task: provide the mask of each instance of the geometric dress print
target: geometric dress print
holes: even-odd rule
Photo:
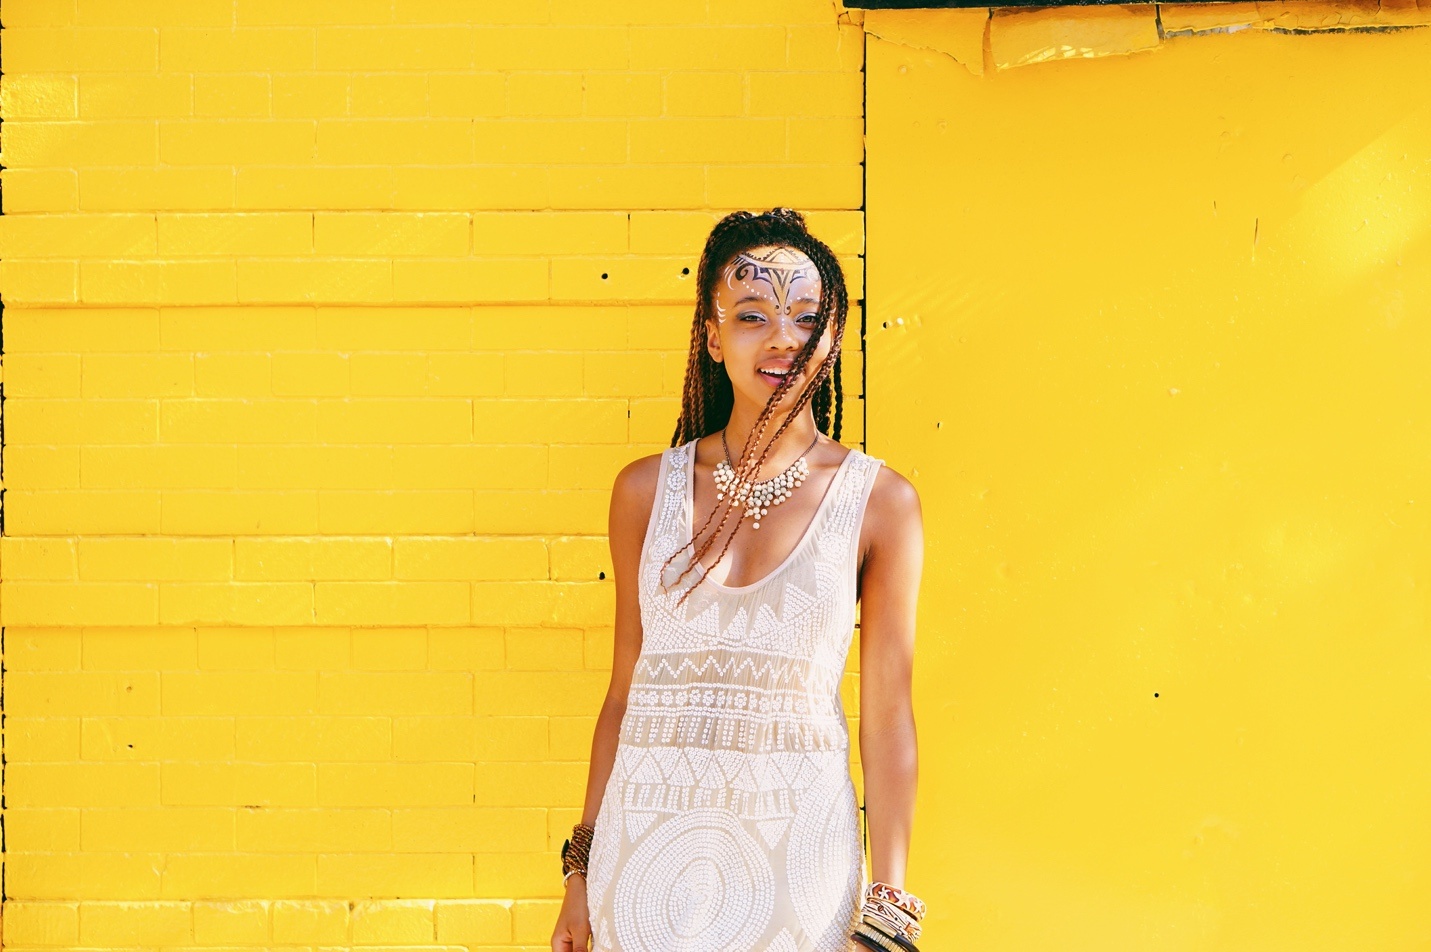
[[[677,589],[661,587],[663,563],[680,550],[664,579],[670,586],[691,557],[694,449],[693,441],[662,452],[658,488],[641,553],[638,588],[643,635],[610,779],[603,792],[589,855],[588,897],[594,948],[600,952],[848,952],[865,873],[856,798],[849,770],[849,733],[838,691],[855,621],[859,527],[881,460],[852,449],[843,459],[811,522],[789,557],[765,578],[744,587],[694,582],[699,564]]]

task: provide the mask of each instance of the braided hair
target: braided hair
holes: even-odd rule
[[[791,368],[763,407],[733,468],[738,480],[754,480],[780,436],[809,402],[818,430],[839,441],[843,423],[842,344],[848,310],[848,297],[843,272],[831,248],[810,233],[803,216],[793,209],[781,207],[758,214],[739,210],[724,217],[713,228],[704,246],[697,272],[697,295],[680,413],[671,442],[672,448],[719,431],[728,423],[734,404],[733,389],[725,365],[712,359],[707,347],[707,322],[713,318],[716,287],[725,266],[736,255],[762,246],[781,245],[801,251],[813,262],[819,274],[821,291],[817,320]],[[736,507],[729,493],[693,534],[693,540],[704,538],[674,584],[680,582],[713,546]],[[806,368],[830,325],[834,324],[831,348],[759,453],[754,452],[766,434],[777,407]],[[715,561],[722,559],[741,523],[739,519]],[[709,535],[704,534],[719,514],[719,521]],[[666,561],[668,566],[683,549]]]

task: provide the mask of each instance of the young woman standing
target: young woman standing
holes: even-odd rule
[[[614,481],[608,530],[617,592],[612,681],[596,725],[583,818],[562,850],[567,889],[552,941],[553,950],[617,952],[842,952],[855,948],[909,950],[918,937],[923,905],[903,888],[914,807],[917,759],[910,690],[916,602],[923,547],[919,501],[912,484],[871,456],[841,446],[841,353],[848,303],[843,274],[831,250],[810,234],[798,212],[779,208],[759,215],[737,211],[714,226],[703,252],[681,415],[670,449],[627,465]],[[861,603],[860,728],[870,880],[866,882],[858,809],[849,768],[848,731],[838,692],[859,599]]]

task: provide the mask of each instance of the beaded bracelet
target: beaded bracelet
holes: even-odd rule
[[[563,884],[565,885],[572,875],[581,875],[584,879],[587,874],[590,847],[594,833],[594,826],[579,823],[573,827],[572,835],[563,844],[561,851],[563,870]]]

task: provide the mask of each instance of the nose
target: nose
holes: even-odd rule
[[[803,344],[799,337],[798,328],[793,315],[777,315],[772,324],[770,344],[772,349],[799,349]]]

